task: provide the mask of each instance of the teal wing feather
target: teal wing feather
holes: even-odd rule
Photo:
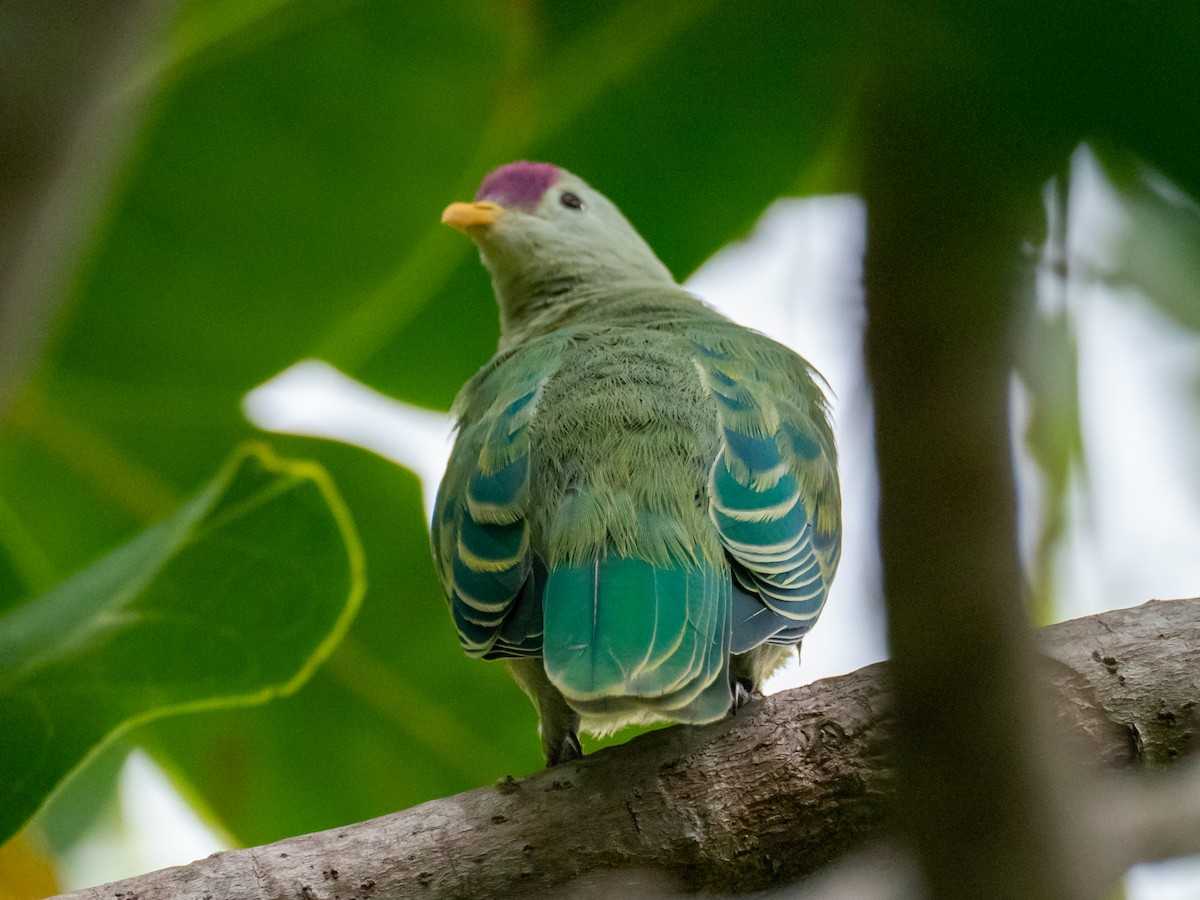
[[[580,712],[602,715],[623,711],[622,698],[635,698],[639,707],[656,711],[678,721],[707,722],[724,715],[731,701],[726,671],[731,639],[731,585],[726,572],[704,562],[665,564],[611,554],[584,564],[565,564],[550,571],[546,589],[546,627],[545,665],[548,676]]]
[[[468,655],[493,658],[541,655],[543,633],[541,599],[545,573],[531,550],[528,517],[532,453],[529,431],[542,390],[555,367],[555,354],[530,354],[529,365],[487,366],[464,389],[457,402],[460,431],[438,495],[433,522],[433,550],[461,644]]]
[[[730,559],[733,572],[733,651],[738,654],[762,643],[796,643],[807,633],[823,608],[840,555],[840,501],[835,450],[824,399],[807,364],[789,350],[756,333],[742,331],[724,343],[703,343],[695,361],[704,385],[716,403],[721,441],[709,478],[709,514]]]

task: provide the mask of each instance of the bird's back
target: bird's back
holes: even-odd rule
[[[791,625],[759,602],[748,575],[740,583],[712,511],[714,465],[728,450],[730,435],[712,379],[734,369],[752,372],[760,393],[783,392],[789,404],[811,405],[822,440],[829,427],[804,361],[771,340],[737,327],[681,292],[654,297],[619,298],[588,320],[550,324],[542,335],[530,335],[480,373],[460,398],[460,433],[435,516],[435,543],[464,646],[486,656],[542,656],[549,683],[599,731],[636,720],[712,721],[730,708],[729,653],[766,641]],[[779,426],[777,412],[760,413],[764,428]],[[483,536],[498,551],[477,554]],[[775,441],[769,432],[749,439]]]
[[[708,721],[725,713],[730,703],[728,678],[720,678],[729,658],[731,589],[728,566],[706,510],[706,481],[719,445],[717,418],[692,361],[695,349],[677,320],[671,329],[634,324],[581,329],[563,353],[563,364],[546,386],[531,432],[536,461],[531,493],[532,544],[549,570],[543,596],[545,631],[543,655],[548,678],[579,712],[609,726],[631,718],[669,718],[680,721]]]

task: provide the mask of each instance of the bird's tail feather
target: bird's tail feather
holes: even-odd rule
[[[730,574],[706,562],[660,566],[640,559],[612,554],[588,563],[558,566],[550,571],[544,594],[544,658],[547,675],[572,706],[582,713],[613,713],[624,706],[658,710],[677,721],[706,722],[725,715],[731,702],[727,671],[732,631]]]

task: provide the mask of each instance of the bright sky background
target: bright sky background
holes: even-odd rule
[[[1200,394],[1200,337],[1183,333],[1137,293],[1074,277],[1053,302],[1066,304],[1078,332],[1086,474],[1072,492],[1073,523],[1060,553],[1060,619],[1165,598],[1200,595]],[[886,656],[874,523],[876,498],[870,406],[861,353],[863,315],[860,266],[864,242],[864,208],[856,197],[837,196],[777,202],[765,213],[751,236],[720,251],[686,282],[689,288],[728,316],[790,345],[816,366],[832,386],[843,490],[845,532],[842,562],[825,612],[804,646],[802,662],[771,681],[773,690],[856,669]],[[413,470],[423,479],[427,515],[451,446],[448,417],[388,399],[320,362],[306,360],[247,396],[246,415],[263,429],[328,437],[368,448]],[[127,832],[120,846],[99,837],[70,862],[69,886],[80,886],[199,858],[225,845],[198,822],[146,756],[133,755],[121,779]],[[1117,200],[1088,153],[1080,150],[1075,159],[1068,232],[1069,272],[1083,272],[1127,227]],[[1200,897],[1200,857],[1154,866],[1138,866],[1127,880],[1128,900],[1179,900]],[[1026,456],[1018,464],[1024,523],[1033,524],[1039,492],[1036,471]]]

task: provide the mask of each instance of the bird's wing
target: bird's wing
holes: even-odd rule
[[[757,333],[739,329],[700,343],[694,364],[717,409],[720,446],[709,477],[709,515],[732,563],[735,590],[733,652],[743,652],[763,642],[795,643],[803,637],[822,610],[840,553],[840,499],[834,443],[823,396],[807,363],[783,346]]]
[[[545,666],[549,678],[580,712],[592,715],[622,714],[630,709],[620,698],[637,698],[636,706],[668,716],[676,721],[707,722],[724,716],[731,700],[727,671],[731,626],[729,611],[731,592],[728,574],[709,564],[667,566],[610,553],[587,564],[564,565],[551,571],[546,587]]]
[[[436,502],[433,525],[433,549],[461,644],[469,655],[490,658],[540,655],[542,647],[541,586],[546,574],[531,551],[527,509],[532,461],[529,428],[545,385],[559,363],[555,352],[536,352],[493,362],[467,384],[457,402],[459,432]]]

